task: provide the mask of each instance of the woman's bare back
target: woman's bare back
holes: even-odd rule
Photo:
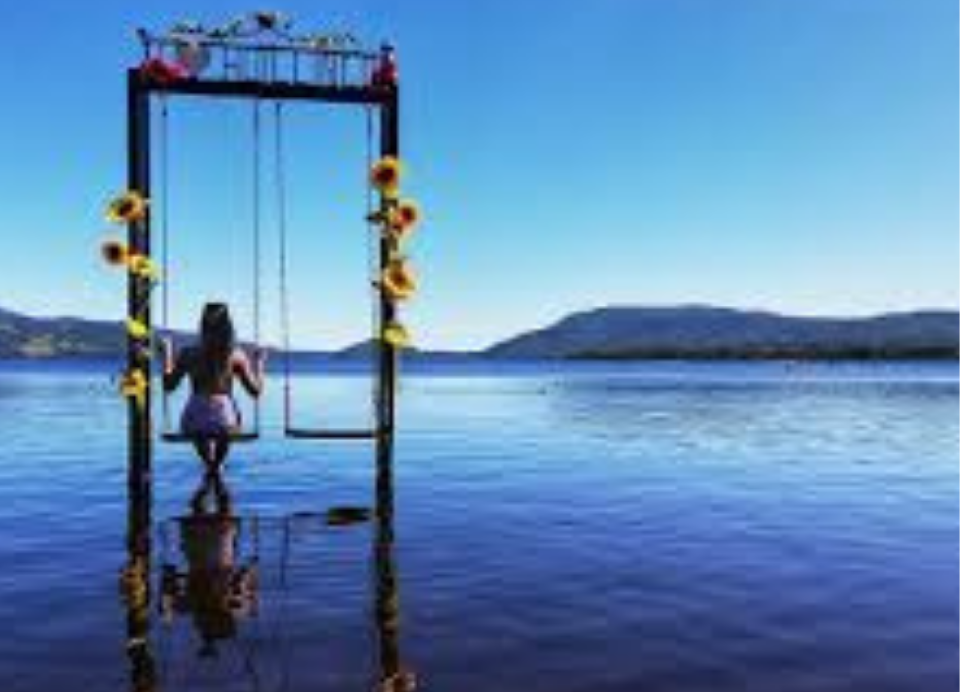
[[[181,376],[186,375],[190,378],[193,393],[204,396],[232,395],[234,376],[239,379],[245,390],[252,396],[259,396],[263,388],[262,373],[255,370],[246,354],[239,348],[233,350],[222,364],[214,362],[198,347],[190,347],[182,350],[177,361],[175,369]]]

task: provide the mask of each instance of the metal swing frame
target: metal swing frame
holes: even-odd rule
[[[301,41],[278,35],[269,40],[233,41],[205,34],[155,36],[139,31],[144,50],[144,62],[172,55],[185,44],[205,49],[210,61],[204,76],[168,79],[139,67],[127,70],[127,135],[128,189],[149,200],[151,196],[151,106],[154,96],[174,96],[295,102],[302,101],[376,109],[379,115],[379,155],[396,157],[399,153],[399,91],[395,80],[377,80],[378,67],[393,62],[393,47],[386,45],[375,51],[364,51],[348,45]],[[139,487],[151,477],[154,431],[152,396],[152,355],[140,340],[127,334],[127,371],[140,370],[145,376],[145,388],[139,400],[131,398],[128,403],[129,483]],[[286,436],[299,439],[369,439],[389,442],[394,432],[397,355],[395,346],[380,338],[373,339],[375,388],[373,428],[357,430],[316,430],[286,429]],[[150,278],[130,271],[128,276],[127,315],[152,330],[151,295],[153,286]],[[151,215],[149,205],[143,217],[128,224],[128,248],[131,253],[151,259]],[[394,322],[397,307],[378,286],[377,321],[380,326]],[[386,268],[391,256],[391,245],[386,238],[379,239],[378,269]],[[254,433],[241,433],[230,440],[255,439]],[[380,208],[386,209],[389,201],[381,195]],[[182,436],[172,435],[178,442]]]

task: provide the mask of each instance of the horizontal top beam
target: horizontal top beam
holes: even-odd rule
[[[227,98],[241,98],[277,100],[300,100],[354,104],[387,105],[396,102],[396,89],[392,87],[344,85],[326,85],[302,83],[268,82],[245,80],[220,80],[186,79],[163,83],[144,79],[138,69],[130,69],[129,78],[134,87],[144,92],[153,93],[203,96]]]

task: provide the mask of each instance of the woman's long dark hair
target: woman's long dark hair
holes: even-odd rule
[[[227,305],[223,303],[207,303],[203,310],[200,326],[200,337],[201,369],[211,382],[221,380],[225,375],[228,369],[230,357],[235,347],[236,337],[234,326]]]

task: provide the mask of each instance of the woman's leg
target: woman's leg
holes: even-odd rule
[[[204,472],[202,479],[193,496],[192,496],[190,505],[194,514],[200,515],[205,513],[206,500],[212,491],[215,491],[216,480],[207,467]]]
[[[194,447],[197,454],[204,464],[205,468],[205,474],[209,475],[218,473],[223,459],[226,455],[226,451],[221,449],[221,438],[215,437],[201,437],[193,440]]]
[[[229,452],[230,446],[230,440],[228,436],[224,435],[214,439],[212,454],[212,464],[216,472],[219,472]]]
[[[232,499],[228,488],[222,477],[218,472],[214,481],[214,490],[216,502],[217,513],[221,516],[230,516],[232,512]]]
[[[195,450],[198,456],[205,464],[209,468],[216,456],[214,447],[215,441],[209,438],[203,437],[196,437],[193,440]]]

